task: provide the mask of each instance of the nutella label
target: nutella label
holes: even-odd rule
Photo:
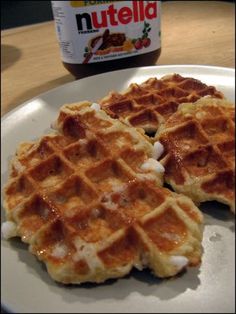
[[[60,44],[61,57],[64,62],[75,64],[85,64],[113,60],[151,52],[160,48],[161,44],[160,18],[161,14],[161,6],[160,1],[52,1],[52,6],[58,40]]]

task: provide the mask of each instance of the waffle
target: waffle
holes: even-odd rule
[[[213,86],[208,86],[200,81],[193,78],[187,78],[183,77],[178,74],[165,76],[161,79],[151,78],[139,85],[137,84],[131,84],[127,90],[122,93],[112,91],[99,102],[103,110],[105,110],[111,117],[119,119],[128,125],[143,129],[148,135],[152,135],[156,133],[161,125],[178,109],[179,104],[186,102],[194,102],[200,98],[207,95],[213,96],[219,98],[223,98],[223,94],[215,89]]]
[[[210,97],[199,99],[195,104],[189,103],[181,104],[177,112],[171,116],[161,128],[157,137],[164,146],[165,155],[163,155],[161,162],[166,167],[165,178],[166,182],[170,184],[175,191],[182,193],[190,197],[196,204],[206,201],[216,200],[230,206],[231,210],[235,213],[235,197],[234,193],[235,171],[235,124],[234,120],[235,112],[235,106],[226,100],[214,99]]]
[[[87,102],[78,104],[66,105],[62,107],[55,125],[57,129],[55,133],[43,136],[39,141],[32,143],[24,143],[20,146],[12,163],[12,171],[5,189],[5,206],[8,223],[16,225],[16,230],[8,236],[18,236],[29,245],[29,250],[46,264],[48,272],[54,280],[64,283],[103,282],[107,279],[121,277],[129,273],[134,266],[141,270],[148,266],[157,277],[169,277],[175,275],[188,266],[195,266],[200,263],[202,252],[201,242],[202,238],[202,214],[189,198],[170,191],[162,186],[163,169],[156,160],[156,168],[142,166],[153,160],[153,146],[143,135],[133,128],[126,126],[118,120],[111,118],[97,106]]]

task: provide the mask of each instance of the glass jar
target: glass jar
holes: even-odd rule
[[[161,32],[160,28],[161,12],[161,1],[51,1],[55,23],[57,36],[60,47],[62,62],[65,67],[76,79],[92,75],[109,71],[133,67],[146,66],[155,64],[161,52]]]

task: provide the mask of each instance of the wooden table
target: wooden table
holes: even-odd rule
[[[234,23],[235,9],[234,4],[217,1],[167,1],[162,4],[162,53],[157,63],[158,65],[177,64],[196,64],[211,65],[227,67],[234,67],[234,63],[235,59],[234,54],[234,40],[235,36]],[[1,32],[2,40],[2,58],[1,62],[2,66],[2,115],[23,102],[41,93],[63,84],[75,80],[64,68],[61,63],[59,49],[55,33],[54,22],[47,22],[39,24],[7,30]]]

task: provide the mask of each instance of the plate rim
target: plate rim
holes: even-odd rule
[[[190,64],[188,65],[158,65],[143,67],[138,67],[107,72],[105,73],[99,74],[81,79],[81,80],[77,80],[63,84],[47,91],[40,94],[22,103],[15,108],[11,110],[1,117],[1,123],[3,123],[4,125],[6,119],[8,118],[13,114],[24,107],[30,104],[32,101],[44,96],[50,95],[50,93],[57,93],[57,89],[58,90],[62,88],[65,88],[70,85],[74,85],[79,84],[83,80],[88,80],[94,77],[96,78],[101,76],[103,77],[109,75],[111,75],[111,73],[118,74],[121,72],[136,70],[145,70],[143,71],[149,70],[174,68],[190,69],[193,68],[201,70],[201,69],[206,70],[220,71],[227,72],[231,75],[235,74],[235,69],[233,68],[215,66],[199,65]],[[12,303],[12,305],[8,304],[2,300],[1,301],[1,307],[10,313],[14,313],[14,307],[15,307]],[[140,75],[140,72],[137,72],[137,76]],[[2,246],[1,249],[2,251]]]

